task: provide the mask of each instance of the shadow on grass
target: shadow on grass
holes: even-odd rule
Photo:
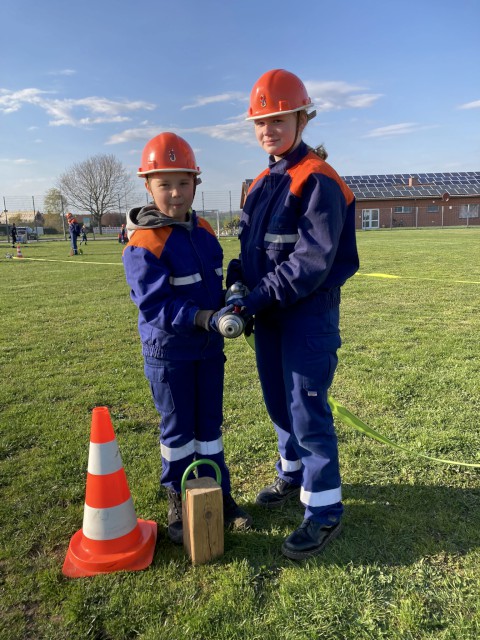
[[[424,558],[433,558],[440,563],[446,561],[446,556],[461,556],[480,545],[480,491],[437,486],[392,484],[380,486],[350,484],[343,487],[345,505],[344,528],[341,536],[320,554],[308,561],[324,564],[345,565],[367,565],[408,566]],[[283,557],[280,550],[283,539],[301,523],[303,515],[303,507],[298,503],[285,506],[279,510],[265,510],[253,504],[242,504],[253,515],[254,527],[248,532],[225,532],[225,554],[214,562],[223,563],[246,560],[253,567],[289,566],[293,562]],[[158,540],[164,551],[156,554],[155,563],[163,564],[186,555],[181,546],[176,548],[166,539],[165,533],[160,533]]]

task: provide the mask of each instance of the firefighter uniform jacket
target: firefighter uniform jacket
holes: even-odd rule
[[[139,310],[138,327],[142,345],[142,355],[163,359],[193,360],[215,356],[223,351],[223,337],[215,332],[208,332],[194,325],[195,314],[200,309],[218,309],[223,306],[222,271],[223,252],[213,230],[207,221],[197,216],[195,212],[191,210],[189,222],[177,224],[166,219],[157,228],[136,226],[123,253],[123,260],[127,281],[131,289],[131,297]],[[136,209],[129,212],[129,218],[137,220],[142,210]]]
[[[304,313],[326,310],[340,304],[340,286],[357,271],[359,264],[355,236],[355,202],[353,193],[331,166],[321,159],[302,142],[288,157],[270,165],[250,186],[240,225],[241,261],[232,261],[228,268],[227,286],[240,279],[252,291],[246,300],[248,311],[253,314],[274,304],[283,308],[300,303]]]

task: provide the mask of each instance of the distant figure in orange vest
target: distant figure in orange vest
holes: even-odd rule
[[[71,213],[67,213],[67,216],[66,216],[69,227],[69,231],[71,242],[71,255],[78,255],[79,252],[77,246],[77,240],[80,233],[80,226],[76,219]]]

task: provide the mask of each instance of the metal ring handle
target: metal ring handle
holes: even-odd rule
[[[214,468],[216,472],[216,481],[220,486],[221,482],[221,472],[218,464],[211,460],[207,459],[199,459],[190,464],[185,471],[182,477],[181,484],[181,490],[182,500],[186,501],[185,500],[186,496],[185,485],[187,478],[188,474],[196,467],[201,464],[208,464]]]

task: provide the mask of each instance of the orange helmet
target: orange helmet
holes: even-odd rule
[[[171,132],[164,132],[151,139],[144,148],[142,155],[141,165],[136,174],[141,177],[150,174],[160,172],[170,172],[179,171],[188,172],[198,175],[201,173],[200,169],[196,164],[195,156],[193,151],[189,144],[181,137]]]
[[[254,120],[260,118],[306,110],[314,105],[313,104],[302,81],[294,74],[282,69],[275,69],[267,72],[260,77],[255,84],[251,92],[250,103],[247,120]]]

